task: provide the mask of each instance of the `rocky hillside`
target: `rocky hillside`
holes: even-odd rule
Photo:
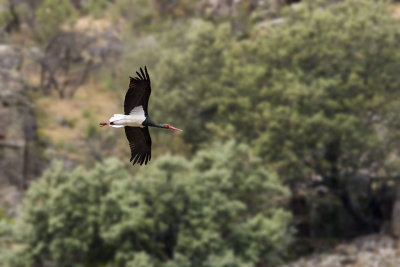
[[[400,240],[384,235],[371,235],[358,238],[351,242],[339,245],[330,251],[325,253],[312,255],[312,256],[304,258],[284,266],[285,267],[340,267],[344,266],[349,267],[366,267],[389,266],[400,266]]]
[[[38,139],[36,129],[36,118],[33,111],[33,106],[28,96],[30,88],[25,81],[19,70],[23,57],[21,51],[11,45],[0,45],[0,124],[4,126],[0,128],[0,170],[0,184],[11,184],[23,189],[26,185],[27,181],[37,175],[39,164],[39,155],[35,153],[38,145]]]
[[[31,88],[24,79],[20,71],[23,59],[23,55],[21,50],[12,45],[6,45],[4,44],[0,46],[0,126],[0,167],[0,199],[1,207],[8,216],[13,216],[16,212],[16,207],[22,197],[21,190],[26,189],[28,182],[38,176],[45,163],[42,159],[41,147],[37,133],[36,117],[34,111],[34,105],[29,96],[29,92]]]

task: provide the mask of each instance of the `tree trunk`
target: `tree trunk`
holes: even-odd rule
[[[379,229],[379,224],[367,215],[364,215],[361,209],[357,204],[357,203],[352,200],[347,190],[342,191],[338,196],[340,199],[345,209],[351,216],[355,221],[355,222],[368,232],[377,232]]]
[[[395,192],[395,198],[392,212],[392,216],[391,231],[393,236],[396,237],[400,237],[400,181],[397,181],[396,179]]]

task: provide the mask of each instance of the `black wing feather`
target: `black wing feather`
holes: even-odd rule
[[[150,161],[151,157],[151,147],[152,143],[149,131],[147,126],[142,128],[125,126],[125,130],[126,136],[128,140],[131,151],[131,157],[130,161],[133,161],[133,165],[137,163],[141,165],[145,162],[145,165]]]
[[[138,106],[142,105],[146,116],[148,116],[148,103],[151,92],[151,87],[150,78],[148,74],[146,66],[145,65],[144,71],[140,67],[140,73],[136,71],[137,77],[130,77],[130,81],[129,88],[126,94],[124,104],[124,111],[125,115],[129,115],[132,109]]]

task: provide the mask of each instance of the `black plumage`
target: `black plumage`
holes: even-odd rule
[[[125,126],[125,131],[129,144],[131,152],[131,156],[130,160],[133,164],[137,163],[141,165],[144,163],[145,165],[150,161],[151,157],[151,147],[152,143],[148,128],[147,126],[143,128],[135,127]]]
[[[128,139],[131,152],[131,156],[130,161],[134,164],[147,164],[151,158],[151,150],[152,142],[149,131],[149,127],[153,127],[178,131],[183,131],[169,124],[159,124],[152,121],[148,113],[148,103],[151,92],[150,78],[146,67],[144,67],[144,71],[140,67],[140,72],[136,72],[138,77],[130,77],[130,82],[129,87],[125,96],[124,107],[124,114],[114,114],[109,120],[109,122],[101,122],[98,124],[102,127],[108,125],[108,126],[117,128],[124,127],[127,139]]]
[[[132,109],[138,106],[142,106],[146,117],[148,117],[148,103],[151,92],[150,78],[146,66],[144,69],[140,68],[140,73],[136,72],[139,77],[130,77],[130,81],[129,88],[126,94],[124,104],[124,111],[125,115],[129,115]],[[131,157],[130,161],[134,164],[139,163],[141,166],[144,162],[145,166],[150,160],[151,158],[151,147],[152,143],[148,127],[146,126],[142,128],[136,127],[125,126],[125,131],[127,139],[128,139],[131,152]]]
[[[148,116],[148,102],[150,97],[151,91],[150,77],[149,77],[146,66],[144,73],[142,68],[139,69],[141,73],[137,72],[138,77],[130,77],[130,81],[129,88],[126,94],[124,104],[124,111],[125,115],[129,115],[132,109],[138,106],[143,106],[144,111],[146,116]]]

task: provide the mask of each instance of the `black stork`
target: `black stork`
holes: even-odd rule
[[[145,65],[144,70],[140,67],[140,73],[136,71],[137,77],[130,77],[130,82],[128,90],[125,96],[124,107],[124,114],[114,114],[109,120],[109,122],[101,122],[99,126],[104,126],[108,125],[116,128],[125,127],[126,136],[129,142],[131,153],[130,161],[133,161],[133,165],[137,163],[141,165],[144,163],[145,165],[151,160],[151,147],[152,143],[148,127],[154,127],[181,131],[183,131],[168,124],[158,124],[152,121],[148,114],[148,103],[151,92],[150,78],[146,67]]]

